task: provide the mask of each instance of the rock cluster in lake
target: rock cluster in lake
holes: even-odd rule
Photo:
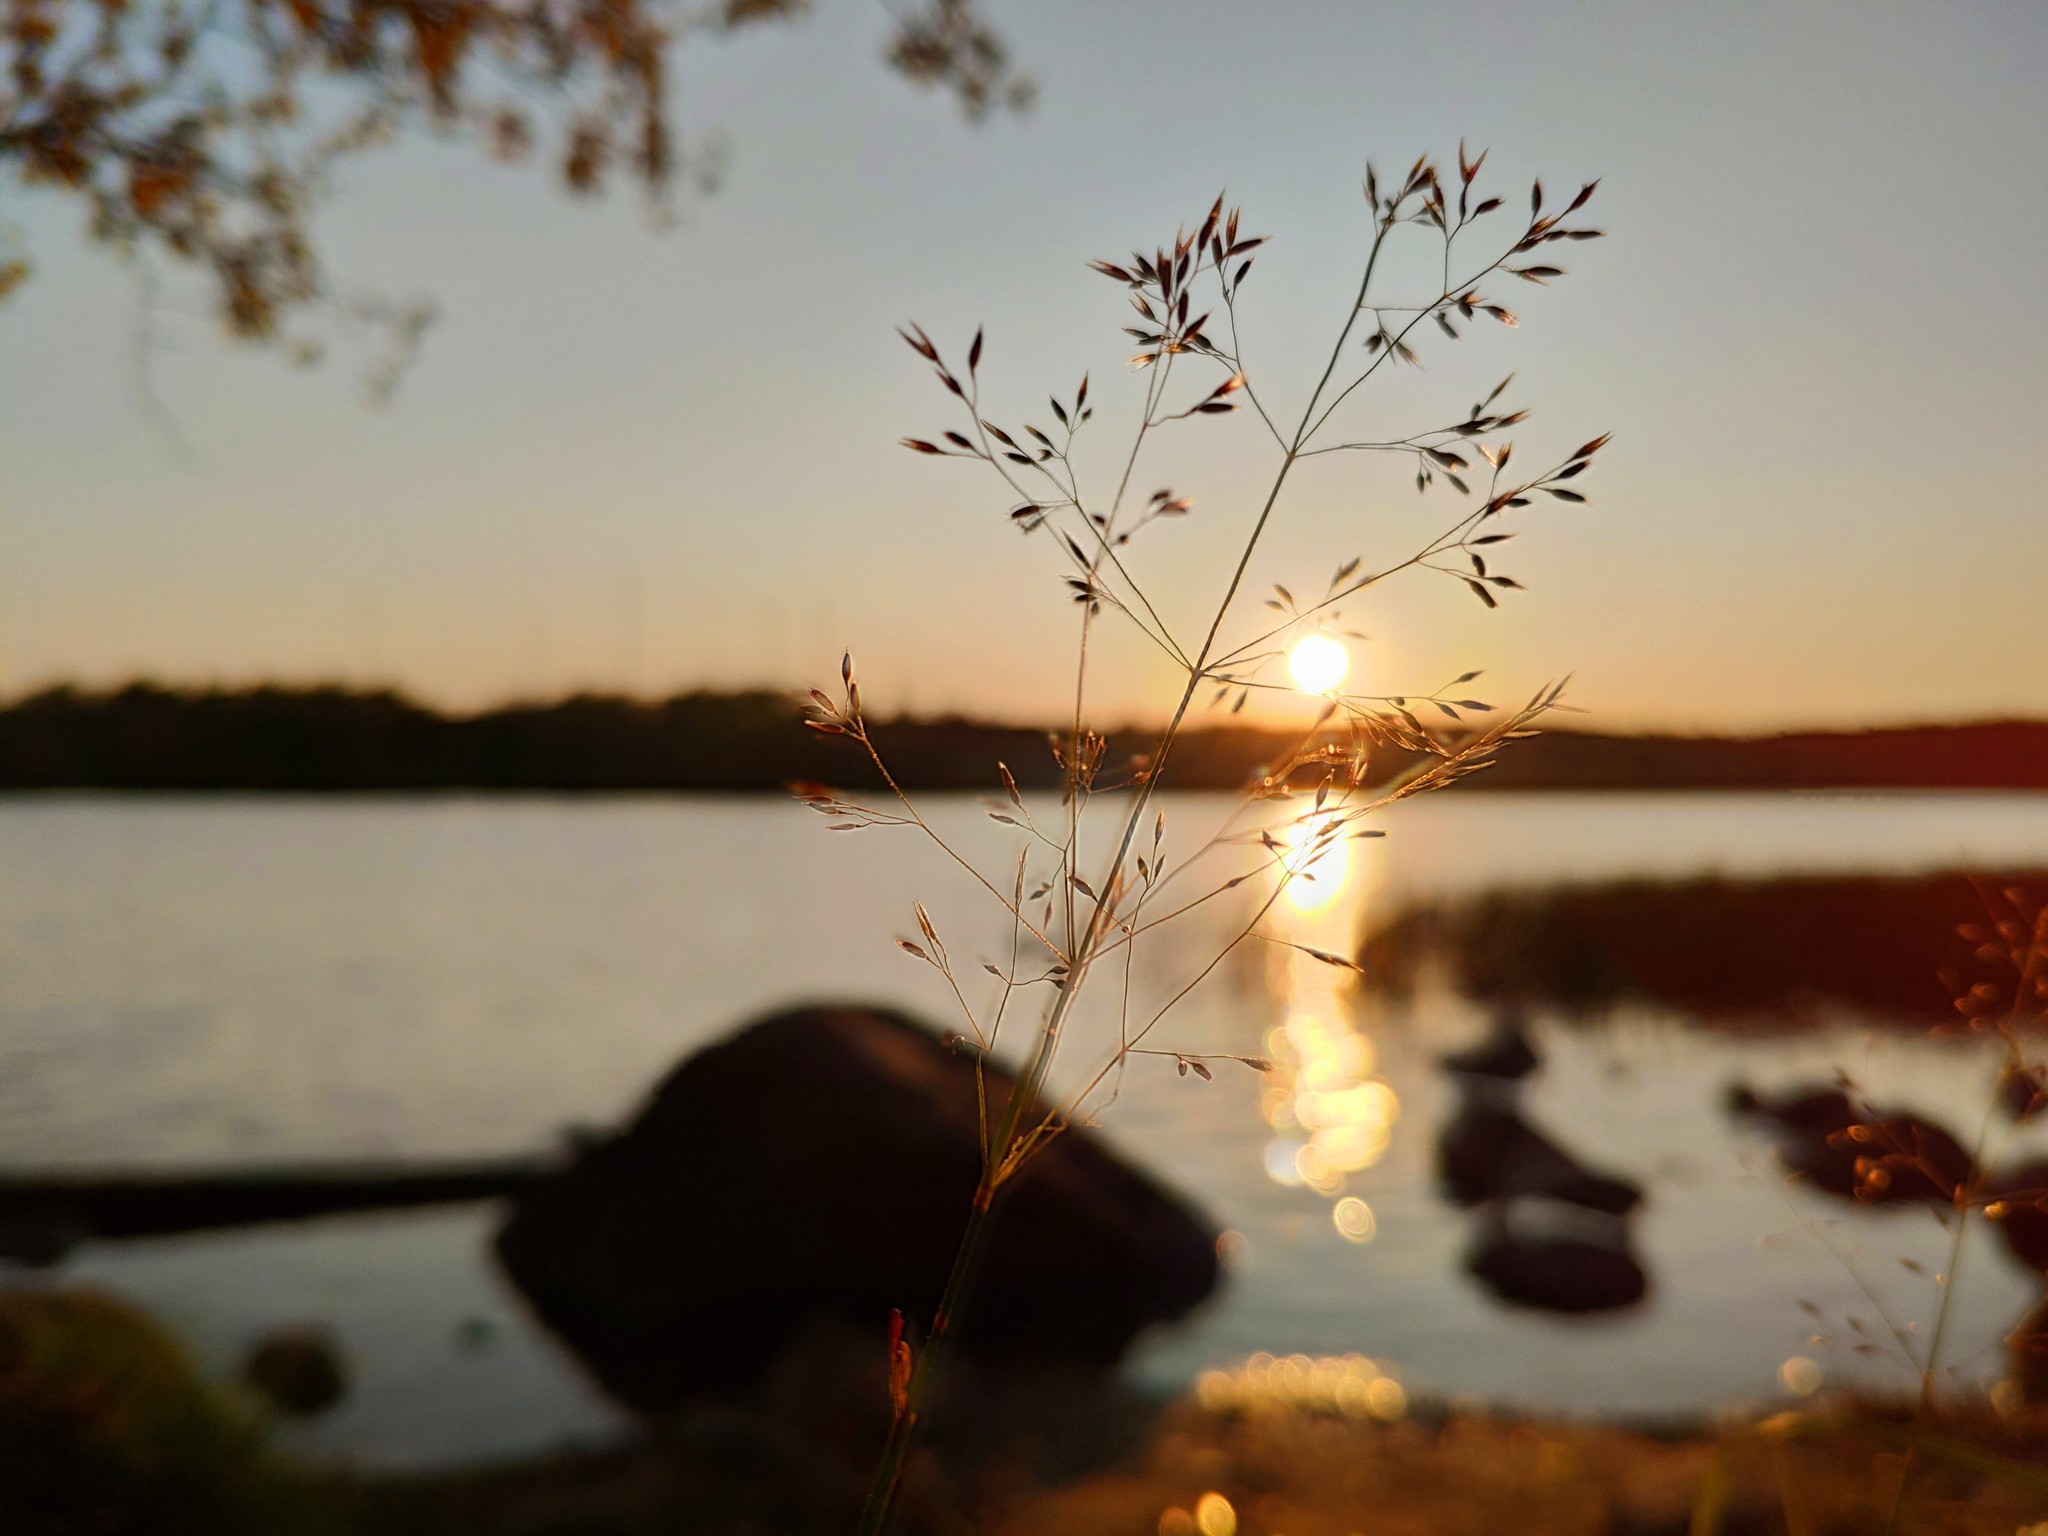
[[[1464,1257],[1465,1269],[1497,1298],[1512,1305],[1565,1314],[1597,1313],[1632,1307],[1647,1296],[1650,1278],[1633,1251],[1630,1219],[1644,1198],[1636,1183],[1590,1168],[1523,1117],[1520,1087],[1542,1064],[1516,1009],[1506,1009],[1489,1037],[1441,1062],[1458,1090],[1458,1109],[1440,1131],[1436,1150],[1440,1185],[1449,1202],[1476,1212],[1472,1242]]]

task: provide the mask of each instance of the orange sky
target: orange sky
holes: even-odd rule
[[[1854,14],[1785,6],[1075,4],[990,7],[1044,87],[1033,114],[971,129],[873,64],[882,18],[857,6],[679,58],[684,129],[728,134],[735,152],[727,185],[658,233],[629,202],[569,204],[529,172],[418,144],[354,165],[322,223],[335,269],[354,282],[437,297],[444,315],[395,405],[366,407],[347,359],[299,375],[169,315],[150,369],[188,450],[137,404],[133,276],[75,242],[76,209],[41,194],[9,199],[40,276],[0,314],[0,677],[11,693],[53,678],[388,680],[455,704],[567,689],[822,682],[853,645],[876,706],[1045,715],[1068,696],[1073,622],[1050,550],[1006,526],[1012,495],[972,466],[914,458],[894,440],[956,424],[892,326],[914,318],[952,348],[985,322],[991,404],[1012,421],[1091,370],[1101,409],[1081,465],[1098,489],[1114,484],[1137,403],[1120,295],[1082,263],[1158,240],[1225,186],[1273,243],[1245,291],[1244,352],[1262,392],[1297,412],[1346,307],[1368,226],[1357,175],[1471,138],[1517,203],[1534,173],[1560,189],[1604,177],[1594,209],[1610,240],[1567,247],[1568,281],[1506,293],[1524,326],[1424,346],[1424,365],[1360,396],[1357,430],[1383,436],[1435,421],[1516,368],[1529,459],[1613,430],[1585,507],[1534,508],[1500,566],[1528,585],[1490,614],[1448,580],[1408,581],[1357,607],[1356,681],[1373,691],[1416,691],[1476,667],[1499,698],[1569,672],[1594,724],[1733,728],[2048,713],[2047,512],[2031,450],[2047,400],[2048,303],[2039,278],[2048,207],[2048,12],[2027,5],[1862,5]],[[1178,425],[1137,474],[1193,496],[1196,511],[1132,553],[1169,622],[1198,633],[1273,467],[1273,447],[1244,416]],[[1283,505],[1254,581],[1317,589],[1340,560],[1398,560],[1429,527],[1430,507],[1388,467],[1322,461]],[[1100,658],[1097,699],[1111,717],[1155,716],[1175,680],[1141,649],[1113,644]]]

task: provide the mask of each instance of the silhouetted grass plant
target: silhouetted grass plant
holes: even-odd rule
[[[1095,410],[1086,376],[1071,396],[1050,398],[1047,423],[998,424],[982,401],[983,333],[952,359],[918,326],[902,333],[960,412],[955,427],[904,443],[919,454],[972,461],[1002,484],[1011,522],[1048,555],[1079,618],[1070,717],[1051,740],[1064,783],[1058,817],[1035,817],[1006,766],[998,766],[1007,798],[989,814],[1019,833],[1014,863],[988,873],[943,838],[898,784],[870,732],[851,655],[842,664],[839,696],[813,692],[813,728],[848,738],[881,772],[889,795],[868,803],[813,785],[798,793],[842,830],[904,826],[927,838],[1006,913],[1013,937],[1008,964],[985,963],[998,983],[993,1002],[978,1008],[924,904],[902,949],[938,972],[965,1026],[956,1043],[981,1059],[997,1048],[1006,1021],[1029,1008],[1036,1020],[1014,1088],[999,1104],[982,1097],[982,1166],[951,1273],[920,1348],[897,1319],[892,1340],[892,1425],[859,1529],[871,1536],[884,1527],[934,1368],[969,1288],[1003,1189],[1056,1134],[1101,1110],[1136,1057],[1158,1058],[1205,1079],[1226,1058],[1263,1071],[1266,1061],[1173,1050],[1156,1034],[1174,1007],[1244,941],[1291,942],[1262,928],[1284,890],[1340,840],[1382,835],[1376,820],[1393,804],[1476,773],[1560,702],[1558,684],[1503,712],[1469,694],[1476,671],[1412,695],[1364,695],[1331,688],[1292,752],[1250,784],[1241,810],[1187,859],[1171,859],[1156,795],[1197,702],[1237,712],[1256,693],[1290,691],[1272,675],[1292,642],[1341,623],[1341,605],[1398,576],[1422,572],[1456,581],[1489,610],[1521,585],[1496,565],[1526,508],[1586,500],[1577,483],[1608,439],[1595,436],[1530,475],[1516,475],[1514,431],[1530,413],[1505,402],[1512,374],[1451,420],[1417,432],[1373,436],[1353,424],[1366,384],[1418,366],[1424,337],[1455,341],[1472,325],[1518,326],[1517,317],[1482,288],[1505,278],[1546,285],[1564,273],[1545,259],[1550,247],[1601,235],[1577,220],[1597,183],[1555,206],[1534,183],[1525,217],[1479,187],[1484,154],[1469,158],[1461,144],[1454,178],[1423,157],[1392,183],[1367,168],[1363,267],[1304,407],[1283,419],[1277,396],[1241,357],[1240,308],[1263,237],[1248,234],[1220,196],[1197,224],[1151,250],[1091,266],[1127,294],[1143,405],[1129,446],[1111,457],[1107,497],[1090,490],[1079,459]],[[1133,539],[1157,535],[1192,512],[1192,499],[1168,487],[1137,497],[1134,477],[1178,429],[1249,406],[1263,425],[1274,458],[1270,478],[1200,634],[1178,633],[1132,567]],[[1304,460],[1346,454],[1391,455],[1412,462],[1418,491],[1454,499],[1435,535],[1383,565],[1341,557],[1317,594],[1278,586],[1254,605],[1247,576]],[[1154,747],[1128,769],[1110,770],[1088,709],[1092,642],[1106,619],[1127,625],[1170,661],[1178,680]],[[1138,944],[1239,887],[1249,887],[1251,915],[1145,1018],[1132,1014],[1131,959]],[[1115,1041],[1076,1092],[1048,1101],[1048,1078],[1087,998],[1102,992],[1115,1019]],[[1408,240],[1428,247],[1434,291],[1386,297],[1383,257]],[[1423,754],[1419,767],[1368,790],[1371,759],[1386,748]],[[1084,858],[1083,830],[1098,807],[1110,811],[1113,851],[1098,867]],[[1353,966],[1348,958],[1292,944],[1327,965]]]

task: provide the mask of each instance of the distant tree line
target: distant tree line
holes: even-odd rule
[[[798,703],[774,692],[691,693],[656,702],[596,694],[461,714],[438,711],[396,693],[327,687],[189,691],[139,683],[105,693],[53,687],[0,708],[0,788],[305,791],[534,790],[562,792],[767,790],[805,779],[849,787],[881,787],[873,769],[844,741],[804,729]],[[875,734],[908,783],[921,788],[990,788],[1001,759],[1024,787],[1057,787],[1062,779],[1043,731],[941,718],[880,724]],[[1241,728],[1213,734],[1186,760],[1190,784],[1236,786],[1280,738]],[[1135,731],[1113,742],[1109,762],[1147,749],[1150,741]]]
[[[106,692],[54,687],[0,707],[0,790],[76,789],[287,792],[506,791],[580,792],[773,790],[798,780],[858,789],[879,787],[870,767],[841,740],[805,730],[795,701],[774,692],[691,693],[656,702],[595,694],[460,714],[433,709],[394,692],[269,686],[234,690],[183,690],[139,683]],[[1516,745],[1472,784],[1500,788],[1733,789],[1859,787],[2048,788],[2048,721],[1746,738],[1699,738],[1552,732]],[[876,727],[878,742],[908,788],[986,790],[996,783],[999,759],[1025,788],[1057,788],[1061,778],[1042,730],[945,718],[902,719]],[[1294,740],[1279,732],[1232,724],[1190,732],[1178,745],[1166,779],[1180,789],[1232,789],[1286,752]],[[1148,733],[1129,729],[1110,738],[1105,774],[1151,748]],[[1389,751],[1377,765],[1389,777],[1414,760]]]

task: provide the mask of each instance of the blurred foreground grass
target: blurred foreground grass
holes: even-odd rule
[[[1162,1536],[1312,1536],[1465,1536],[1512,1531],[1557,1536],[1749,1536],[1753,1533],[1817,1536],[1885,1531],[1903,1457],[1906,1422],[1865,1405],[1845,1404],[1830,1412],[1776,1417],[1681,1435],[1655,1435],[1613,1427],[1462,1414],[1384,1424],[1280,1408],[1221,1416],[1184,1405],[1168,1413],[1139,1463],[1033,1500],[1000,1526],[1005,1536],[1090,1536],[1157,1531]],[[2048,1435],[1989,1420],[1944,1426],[1940,1455],[1921,1447],[1897,1530],[2008,1535],[2048,1518],[2048,1471],[2039,1470]]]
[[[1185,1400],[1160,1412],[1132,1453],[1107,1469],[1050,1490],[996,1476],[970,1491],[929,1461],[914,1474],[902,1529],[913,1536],[1492,1536],[1843,1536],[1887,1531],[1908,1443],[1914,1460],[1896,1531],[1962,1536],[2048,1535],[2048,1414],[1954,1413],[1914,1441],[1903,1413],[1852,1401],[1678,1434],[1418,1409],[1394,1423],[1274,1402],[1212,1410]],[[649,1536],[656,1532],[807,1536],[847,1530],[860,1489],[860,1446],[808,1444],[791,1427],[742,1408],[699,1413],[631,1446],[460,1472],[382,1478],[298,1466],[269,1449],[253,1407],[200,1381],[176,1342],[154,1321],[118,1300],[84,1291],[0,1294],[0,1531],[10,1536],[285,1536]]]
[[[261,1424],[250,1411],[201,1382],[179,1344],[155,1321],[127,1304],[96,1292],[0,1293],[0,1531],[9,1536],[119,1536],[130,1531],[182,1536],[257,1536],[286,1531],[322,1536],[347,1529],[329,1490],[267,1449]]]

